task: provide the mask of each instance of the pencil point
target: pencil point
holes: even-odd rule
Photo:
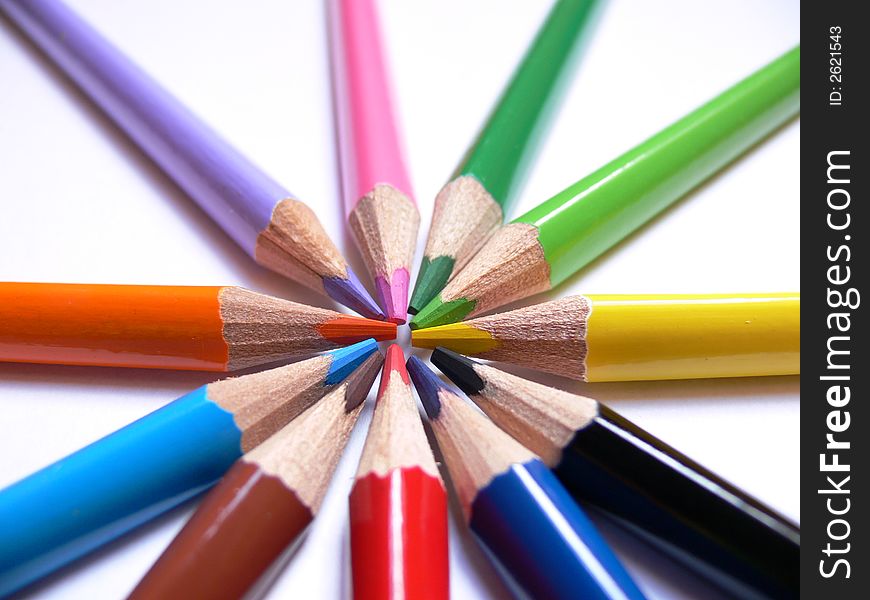
[[[382,276],[377,276],[375,280],[376,288],[380,301],[381,306],[384,307],[388,321],[398,324],[405,324],[407,316],[408,290],[410,277],[407,269],[403,267],[394,271],[389,282]]]
[[[391,344],[387,350],[380,386],[381,390],[385,389],[394,375],[398,375],[402,379],[405,384],[410,384],[409,376],[405,366],[405,358],[402,348],[397,344]]]
[[[453,323],[460,321],[466,316],[473,311],[477,302],[463,298],[447,302],[443,302],[439,294],[422,310],[413,318],[409,325],[412,330],[428,328]]]
[[[431,260],[427,257],[423,258],[410,303],[408,309],[408,313],[417,315],[431,300],[437,296],[446,285],[454,268],[455,262],[454,258],[450,256],[438,256]]]
[[[374,352],[354,371],[347,377],[346,382],[348,387],[345,393],[345,411],[351,411],[365,400],[380,369],[384,361],[383,355],[379,352]]]
[[[461,322],[423,329],[412,330],[411,344],[416,347],[433,349],[439,345],[464,354],[477,354],[489,351],[499,347],[499,342],[488,331],[474,327],[470,322]]]
[[[439,393],[442,389],[455,393],[451,387],[443,381],[421,360],[415,356],[411,356],[407,362],[407,369],[420,397],[424,408],[427,414],[430,419],[436,419],[440,413],[441,407],[441,402],[439,397]]]
[[[346,345],[353,344],[368,338],[373,338],[378,341],[394,340],[397,336],[397,325],[393,322],[363,318],[357,316],[343,315],[319,325],[317,329],[321,336],[335,343]]]
[[[326,277],[322,279],[325,292],[333,299],[357,312],[367,318],[381,320],[385,320],[385,315],[374,301],[353,271],[347,266],[347,278],[333,277]]]
[[[469,395],[477,394],[483,390],[485,383],[474,369],[479,363],[457,353],[439,346],[431,355],[431,361],[436,366],[455,384],[464,392]]]
[[[366,360],[371,354],[377,351],[378,348],[376,340],[370,338],[361,342],[346,347],[333,350],[327,353],[332,359],[325,381],[326,385],[331,385],[339,383],[343,380]]]

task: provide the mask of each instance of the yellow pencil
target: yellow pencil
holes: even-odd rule
[[[799,374],[800,370],[800,293],[770,293],[766,294],[638,295],[580,295],[463,322],[412,331],[413,346],[428,348],[442,346],[460,353],[510,363],[589,382],[683,379]]]

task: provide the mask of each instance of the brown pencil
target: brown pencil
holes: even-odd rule
[[[187,524],[131,594],[131,599],[174,598],[207,598],[214,600],[240,598],[254,585],[280,554],[303,534],[319,509],[333,472],[384,357],[376,351],[343,384],[255,449],[239,459],[205,500]]]

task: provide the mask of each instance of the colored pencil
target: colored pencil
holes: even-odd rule
[[[0,596],[4,596],[44,576],[207,489],[216,482],[235,460],[261,443],[347,377],[358,366],[377,350],[377,343],[370,339],[296,364],[203,386],[137,421],[0,491]]]
[[[576,498],[595,505],[662,550],[717,583],[737,597],[796,597],[799,587],[800,533],[798,527],[776,512],[593,399],[572,394],[532,382],[440,348],[432,354],[432,362],[457,384],[495,423],[541,457]]]
[[[357,600],[401,599],[434,600],[449,598],[449,572],[446,492],[426,437],[413,395],[401,347],[392,344],[387,352],[375,409],[349,501],[353,597]]]
[[[379,340],[396,339],[396,324],[345,315],[329,310],[308,306],[230,286],[218,287],[28,283],[0,283],[0,362],[13,362],[216,371],[230,371],[292,359],[372,338]]]
[[[773,293],[768,294],[578,295],[463,322],[412,331],[412,345],[425,348],[445,347],[462,354],[514,364],[587,382],[682,379],[800,374],[800,293]]]
[[[170,177],[246,252],[259,264],[331,297],[367,317],[383,319],[383,315],[326,233],[313,211],[232,147],[98,33],[58,0],[0,0],[0,9],[59,67]]]
[[[544,133],[568,72],[596,0],[557,0],[479,134],[452,177],[437,195],[425,251],[408,311],[415,315],[440,292],[452,276],[460,271],[502,223],[517,195]]]
[[[425,328],[471,318],[508,303],[551,289],[572,275],[697,186],[715,174],[800,111],[800,50],[798,46],[651,138],[516,219],[496,233],[463,270],[411,322],[411,328]]]
[[[334,0],[330,3],[333,84],[344,199],[348,222],[370,273],[375,280],[378,299],[389,320],[404,324],[407,315],[409,276],[420,220],[402,153],[398,125],[391,97],[388,70],[381,38],[378,16],[374,0]]]
[[[459,396],[460,392],[437,377],[419,358],[412,356],[406,365],[419,394],[447,466],[462,509],[472,531],[508,577],[508,583],[520,589],[522,597],[541,598],[594,598],[598,599],[643,598],[642,594],[594,526],[540,459],[504,432]]]
[[[375,352],[341,385],[234,464],[215,488],[211,490],[195,513],[134,590],[130,599],[175,598],[208,598],[212,600],[233,600],[243,597],[259,581],[272,563],[294,542],[301,539],[320,507],[339,459],[383,360],[380,352]]]

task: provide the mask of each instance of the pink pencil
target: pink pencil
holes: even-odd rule
[[[348,221],[369,270],[375,279],[378,298],[390,321],[404,324],[407,314],[409,271],[415,248],[419,219],[402,153],[392,101],[376,9],[373,0],[333,0],[330,11],[331,23],[333,80],[344,198]]]

